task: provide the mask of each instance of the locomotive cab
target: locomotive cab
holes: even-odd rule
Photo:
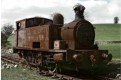
[[[40,17],[33,17],[31,18],[23,19],[16,22],[16,27],[15,38],[14,38],[15,40],[14,47],[30,49],[33,48],[43,48],[41,47],[46,48],[50,47],[48,45],[49,43],[48,42],[43,44],[43,42],[46,42],[48,38],[45,39],[45,37],[49,36],[48,33],[49,35],[48,31],[46,34],[43,30],[47,31],[49,30],[49,26],[54,22],[52,20]]]

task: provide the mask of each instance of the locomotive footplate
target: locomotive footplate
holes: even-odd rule
[[[49,51],[49,49],[45,49],[35,48],[30,48],[18,47],[13,47],[13,50],[16,50],[14,51],[19,50],[24,50],[37,51]]]
[[[63,50],[55,49],[44,49],[32,48],[33,49],[28,48],[16,47],[13,48],[14,51],[19,50],[27,50],[36,51],[40,51],[44,52],[42,51],[49,52],[65,52],[63,53],[67,52],[67,50]]]

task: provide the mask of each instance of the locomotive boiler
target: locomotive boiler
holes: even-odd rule
[[[97,45],[94,43],[95,39],[95,31],[93,26],[89,21],[85,20],[83,15],[85,8],[84,6],[80,5],[76,5],[74,8],[75,16],[75,20],[66,24],[64,24],[64,17],[59,13],[58,13],[53,16],[53,20],[41,17],[35,17],[23,19],[16,22],[16,29],[14,41],[15,42],[14,47],[14,52],[18,53],[18,54],[20,57],[25,59],[31,67],[33,65],[39,67],[40,69],[44,69],[49,70],[47,69],[53,70],[55,67],[60,73],[62,70],[73,71],[90,70],[91,68],[95,66],[106,65],[111,60],[112,56],[112,55],[108,53],[108,50],[99,50]]]

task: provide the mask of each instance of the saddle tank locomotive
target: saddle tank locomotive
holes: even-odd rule
[[[72,21],[72,22],[65,24],[64,23],[64,17],[59,13],[55,14],[52,20],[46,18],[40,17],[35,17],[23,19],[16,22],[16,31],[14,37],[14,52],[18,53],[19,56],[27,61],[29,65],[33,65],[39,67],[40,69],[44,69],[49,70],[47,69],[53,70],[54,68],[58,68],[58,71],[61,72],[62,70],[73,71],[89,70],[93,67],[95,66],[106,65],[112,59],[112,55],[108,53],[108,50],[99,50],[97,45],[94,43],[95,39],[95,31],[93,26],[89,21],[85,20],[83,15],[85,8],[85,7],[81,5],[77,5],[74,7],[75,15],[75,20]]]

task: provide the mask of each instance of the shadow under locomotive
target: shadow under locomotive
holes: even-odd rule
[[[57,69],[54,71],[60,72],[64,72],[68,73],[75,72],[84,73],[89,74],[87,73],[92,73],[92,69],[93,70],[101,68],[103,69],[108,63],[112,59],[112,55],[108,53],[108,50],[99,50],[97,44],[94,44],[95,38],[95,31],[93,26],[89,21],[85,20],[83,15],[85,8],[84,6],[80,5],[76,5],[74,8],[75,16],[75,20],[69,23],[64,25],[64,17],[60,14],[58,13],[54,15],[53,20],[41,17],[36,17],[23,19],[16,22],[16,29],[14,37],[15,40],[13,41],[15,42],[14,47],[14,52],[18,53],[18,54],[21,58],[26,60],[26,61],[29,65],[33,65],[37,66],[41,69],[50,70],[52,70]],[[100,74],[101,73],[97,72],[95,73],[99,73]],[[102,67],[99,66],[104,66]]]

